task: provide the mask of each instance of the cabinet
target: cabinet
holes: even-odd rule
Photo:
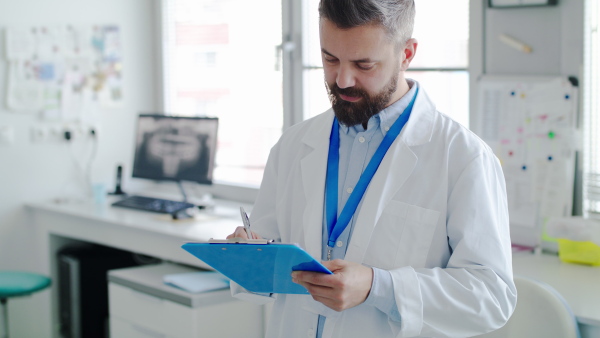
[[[196,294],[189,293],[172,286],[165,285],[162,280],[163,275],[195,271],[191,268],[173,264],[161,264],[157,265],[111,270],[108,275],[109,289],[110,332],[112,338],[151,337],[185,338],[194,337],[264,337],[263,307],[232,298],[228,289]]]

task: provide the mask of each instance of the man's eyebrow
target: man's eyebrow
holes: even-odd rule
[[[323,53],[329,56],[334,57],[335,57],[334,55],[330,53],[326,50],[323,48],[321,48],[322,53]]]
[[[369,63],[376,62],[376,61],[369,58],[362,58],[364,59],[352,60],[351,61],[351,62],[358,63]],[[338,58],[337,57],[330,53],[326,50],[323,48],[321,48],[322,53],[323,53],[329,56]]]

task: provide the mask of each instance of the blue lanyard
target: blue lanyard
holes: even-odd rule
[[[353,216],[368,186],[379,166],[388,149],[397,137],[408,120],[418,92],[418,87],[411,101],[386,134],[367,166],[342,210],[339,219],[337,219],[338,193],[339,157],[339,124],[336,117],[334,119],[330,139],[327,167],[326,180],[326,217],[329,237],[328,240],[328,247],[332,248],[340,235],[346,228]]]

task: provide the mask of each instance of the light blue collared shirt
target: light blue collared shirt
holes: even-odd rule
[[[406,79],[411,89],[402,98],[369,119],[366,131],[361,124],[349,127],[340,124],[339,132],[340,142],[340,150],[338,186],[338,217],[341,212],[358,180],[390,128],[408,105],[415,94],[418,85],[416,81]],[[363,305],[374,306],[389,316],[392,320],[397,321],[401,320],[397,307],[394,294],[392,278],[389,271],[373,267],[373,280],[371,290]],[[344,259],[355,223],[355,217],[353,217],[347,227],[338,238],[331,254],[331,259]],[[324,212],[322,232],[322,259],[327,260],[328,246],[327,248],[328,234],[326,217]],[[321,338],[326,317],[319,315],[317,331],[317,338]],[[359,213],[362,205],[362,199],[356,211],[355,215]]]

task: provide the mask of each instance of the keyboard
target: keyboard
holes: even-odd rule
[[[187,202],[175,201],[143,196],[132,195],[125,198],[112,204],[112,206],[122,207],[135,209],[152,212],[170,214],[188,208],[195,207],[195,205]]]

